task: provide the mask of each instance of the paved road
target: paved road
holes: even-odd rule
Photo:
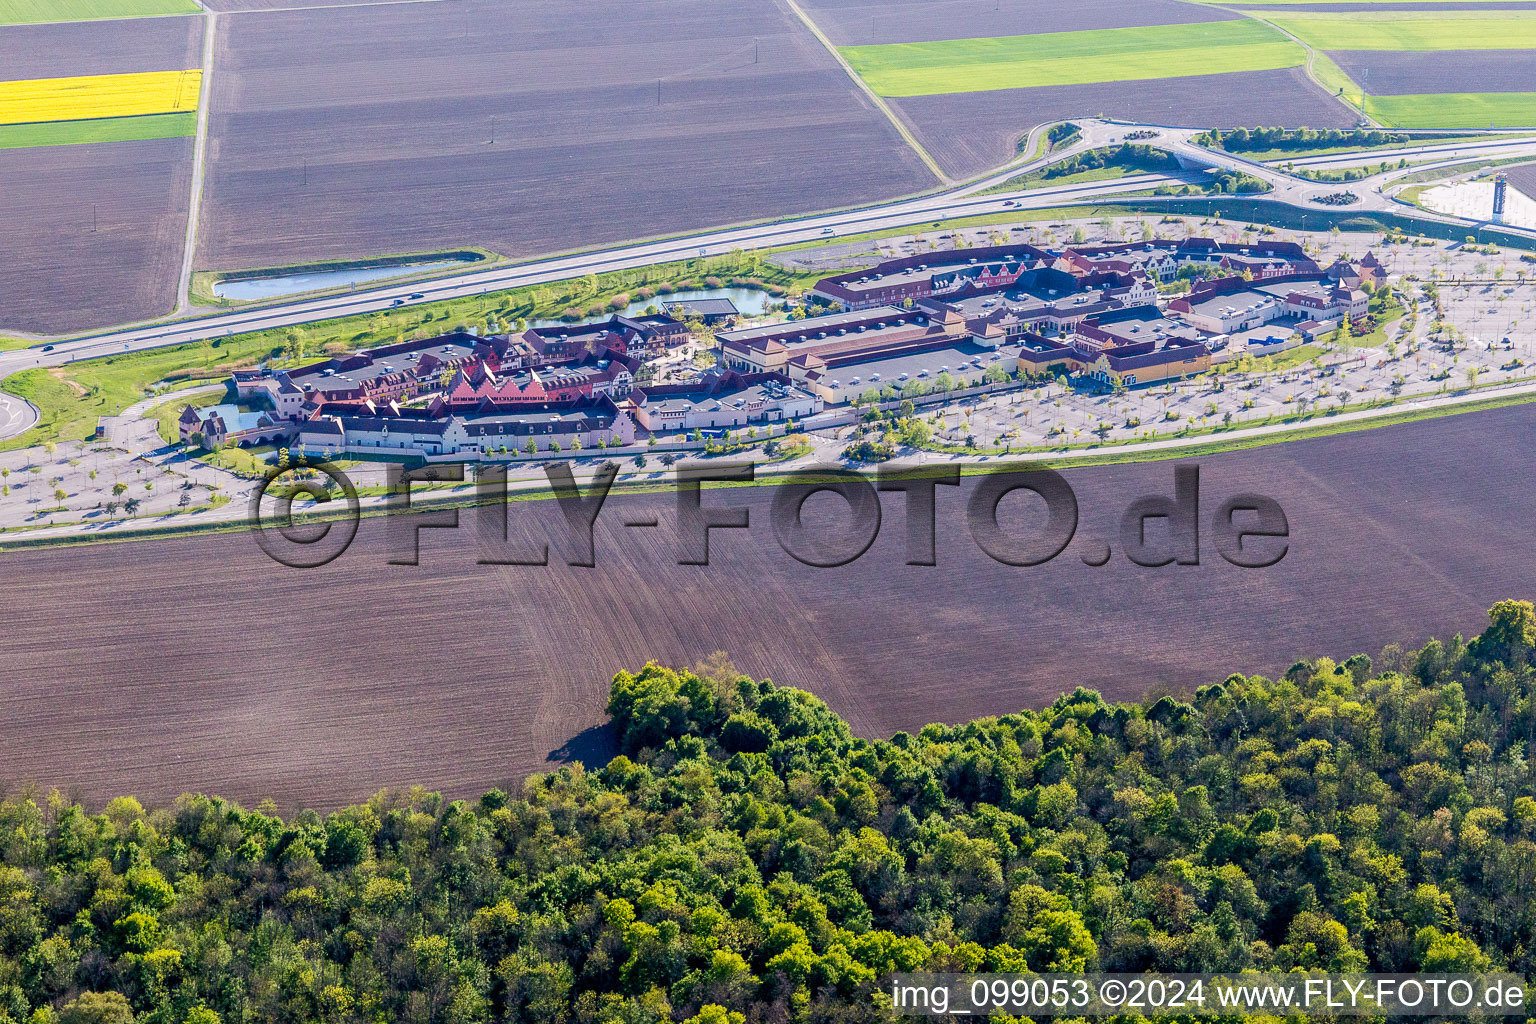
[[[1406,159],[1411,163],[1426,162],[1410,170],[1417,171],[1446,162],[1462,162],[1475,159],[1495,160],[1510,157],[1536,154],[1536,137],[1516,134],[1507,139],[1445,144],[1427,144],[1396,148],[1390,151],[1393,160]],[[1289,160],[1284,158],[1267,162],[1277,168],[1288,163],[1298,168],[1321,169],[1356,167],[1378,164],[1384,157],[1373,151],[1357,151],[1353,152]]]
[[[12,437],[29,429],[38,421],[38,411],[26,400],[0,392],[0,438]]]
[[[1523,135],[1505,142],[1440,145],[1423,144],[1354,154],[1352,164],[1433,158],[1430,162],[1409,169],[1392,169],[1372,177],[1349,183],[1317,182],[1298,177],[1277,166],[1240,155],[1206,149],[1190,141],[1199,131],[1191,129],[1165,129],[1163,138],[1155,143],[1186,161],[1246,173],[1262,179],[1272,187],[1263,198],[1304,209],[1331,212],[1385,212],[1418,219],[1474,227],[1480,222],[1434,213],[1399,202],[1381,190],[1394,179],[1434,167],[1455,165],[1470,159],[1504,159],[1516,156],[1536,156],[1536,137]],[[1347,206],[1332,206],[1319,203],[1321,198],[1344,191],[1355,193],[1360,199]],[[1536,231],[1506,226],[1502,229],[1536,240]],[[1341,155],[1331,155],[1328,160],[1338,161]]]
[[[1094,202],[1120,194],[1185,182],[1189,176],[1134,175],[1108,181],[982,194],[1024,172],[1076,153],[1121,142],[1132,132],[1157,131],[1158,137],[1146,141],[1177,155],[1192,167],[1219,167],[1254,174],[1274,188],[1265,198],[1308,209],[1333,210],[1316,204],[1317,197],[1341,190],[1340,186],[1307,181],[1270,165],[1196,146],[1190,140],[1200,130],[1083,120],[1079,142],[1032,161],[1021,158],[981,178],[946,191],[862,208],[724,229],[462,273],[425,282],[387,286],[321,298],[303,299],[172,322],[125,328],[16,351],[0,353],[0,379],[19,370],[269,328],[280,327],[600,273],[744,249],[791,244],[978,215]],[[1373,178],[1348,186],[1363,197],[1350,211],[1382,210],[1451,223],[1470,223],[1407,207],[1370,188]],[[1392,161],[1448,148],[1423,145],[1371,152],[1368,159]],[[1536,153],[1536,137],[1500,144],[1500,155]],[[1477,144],[1447,150],[1487,152]],[[0,439],[20,432],[0,425]]]

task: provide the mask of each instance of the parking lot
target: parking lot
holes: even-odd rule
[[[1536,330],[1528,319],[1536,294],[1530,278],[1536,267],[1520,260],[1518,251],[1495,252],[1458,243],[1419,240],[1391,243],[1378,234],[1273,230],[1264,237],[1301,243],[1322,267],[1341,256],[1358,261],[1369,249],[1391,270],[1404,310],[1372,338],[1330,338],[1261,360],[1233,359],[1216,372],[1196,378],[1099,395],[1056,383],[949,405],[927,414],[940,444],[1003,450],[1143,440],[1281,420],[1293,416],[1529,380],[1536,360]],[[909,255],[933,247],[1000,244],[1005,239],[1048,247],[1195,235],[1235,242],[1258,238],[1246,225],[1187,217],[1162,223],[1153,217],[976,228],[886,240],[879,246],[883,256]]]

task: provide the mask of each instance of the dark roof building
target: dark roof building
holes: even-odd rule
[[[663,308],[668,315],[684,320],[698,318],[708,325],[728,321],[734,321],[740,317],[741,313],[730,298],[718,298],[693,299],[664,302]]]

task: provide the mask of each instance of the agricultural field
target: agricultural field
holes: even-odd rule
[[[1368,96],[1365,106],[1370,115],[1384,125],[1420,128],[1454,128],[1472,125],[1495,127],[1536,127],[1536,92],[1518,93],[1449,93],[1418,95]]]
[[[201,84],[201,69],[51,78],[0,82],[0,125],[127,117],[190,111],[196,111]]]
[[[118,19],[199,13],[200,8],[191,0],[0,0],[0,25],[80,21],[103,19]]]
[[[897,97],[1178,77],[1187,75],[1282,69],[1305,64],[1305,50],[1269,26],[1245,20],[918,42],[840,48],[843,56],[874,90],[882,96]]]
[[[1015,155],[1019,141],[1033,125],[1057,119],[1105,114],[1138,121],[1223,126],[1282,124],[1346,128],[1359,117],[1343,104],[1326,95],[1299,69],[1174,78],[1152,82],[1096,84],[914,97],[890,101],[921,142],[949,173],[963,177],[996,167]]]
[[[0,155],[0,196],[4,196],[5,230],[0,233],[0,308],[4,330],[44,333],[104,326],[168,313],[173,309],[190,186],[192,138],[174,138],[101,144],[6,149]]]
[[[1477,91],[1491,93],[1524,93],[1536,84],[1533,68],[1536,54],[1522,50],[1497,50],[1418,52],[1393,52],[1351,50],[1329,53],[1336,64],[1356,82],[1367,80],[1372,97],[1401,95],[1454,94],[1475,85]]]
[[[0,78],[11,80],[43,79],[64,76],[87,76],[162,71],[200,66],[203,19],[184,17],[158,17],[106,22],[78,22],[57,24],[0,26]]]
[[[1241,15],[1219,9],[1207,9],[1179,0],[1079,0],[1070,4],[1042,4],[1034,0],[954,0],[945,4],[939,18],[929,0],[805,0],[801,5],[833,43],[844,46],[1012,36],[1099,29],[1111,29],[1240,19]]]
[[[143,116],[5,125],[0,125],[0,149],[24,148],[189,137],[195,135],[197,116],[195,112]]]
[[[510,256],[526,256],[743,220],[848,205],[926,189],[935,179],[808,31],[774,3],[721,5],[689,0],[644,5],[622,0],[582,8],[547,0],[539,3],[420,3],[240,14],[221,19],[210,113],[210,157],[200,230],[199,269],[228,270],[314,260],[476,245]]]
[[[0,284],[0,332],[54,333],[86,329],[166,314],[172,309],[188,199],[196,99],[183,93],[186,78],[179,69],[196,68],[201,62],[203,19],[190,17],[147,17],[126,20],[4,26],[0,28],[0,77],[14,80],[0,85],[0,96],[16,95],[16,81],[56,80],[99,81],[101,76],[144,76],[162,87],[153,106],[169,110],[180,101],[187,108],[178,113],[102,118],[80,108],[51,108],[41,123],[0,125],[0,195],[4,195],[5,231],[0,233],[0,263],[8,271]],[[139,96],[120,94],[121,113],[142,102]],[[69,103],[84,98],[77,93],[67,93]]]
[[[90,22],[0,27],[0,65],[7,80],[0,82],[0,149],[169,138],[194,135],[202,74],[199,68],[202,20],[173,17],[104,22]]]
[[[1392,10],[1364,10],[1347,12],[1265,13],[1264,18],[1314,48],[1325,51],[1364,50],[1395,51],[1499,50],[1521,49],[1536,46],[1536,15],[1524,10],[1449,10],[1434,12],[1407,12]]]
[[[1050,120],[1099,114],[1158,123],[1198,125],[1277,124],[1346,127],[1359,117],[1305,76],[1305,51],[1268,27],[1227,10],[1184,3],[1090,0],[1083,4],[1041,6],[1020,1],[946,5],[944,18],[927,17],[916,0],[888,7],[835,0],[809,0],[807,11],[867,78],[949,175],[964,177],[993,168],[1015,155],[1017,144],[1033,126]]]
[[[1347,100],[1383,126],[1403,128],[1521,127],[1536,125],[1536,92],[1531,91],[1532,48],[1536,46],[1536,5],[1495,3],[1478,9],[1447,3],[1382,6],[1350,5],[1263,8],[1250,13],[1298,37],[1316,51],[1315,70],[1336,86],[1343,86]]]
[[[710,566],[677,566],[670,495],[613,497],[596,524],[597,568],[536,567],[482,566],[469,511],[460,530],[423,532],[420,567],[388,566],[383,523],[366,520],[354,549],[326,568],[297,572],[268,563],[246,535],[1,554],[9,582],[0,593],[0,652],[13,680],[0,699],[0,780],[34,781],[95,800],[127,792],[159,802],[188,789],[327,808],[389,786],[422,783],[464,796],[577,756],[605,758],[611,750],[600,726],[610,673],[652,659],[685,665],[721,648],[745,671],[815,691],[866,736],[1045,704],[1080,683],[1116,699],[1210,682],[1210,667],[1276,674],[1304,653],[1344,656],[1480,628],[1487,605],[1526,586],[1536,545],[1522,514],[1536,498],[1532,477],[1507,469],[1536,443],[1536,411],[1527,405],[1213,456],[1201,461],[1202,509],[1241,491],[1260,491],[1283,505],[1291,528],[1290,553],[1271,569],[1238,570],[1220,559],[1206,534],[1200,567],[1137,568],[1118,555],[1102,569],[1084,566],[1077,547],[1117,535],[1118,516],[1137,496],[1172,493],[1170,462],[1069,471],[1080,507],[1079,541],[1060,559],[1036,568],[1003,567],[979,552],[963,523],[968,489],[939,488],[938,567],[906,566],[901,506],[888,497],[881,536],[861,559],[839,570],[805,568],[778,549],[767,519],[770,494],[760,490],[707,491],[707,505],[748,504],[751,529],[713,533]],[[548,506],[512,507],[513,542],[541,536]],[[662,529],[641,531],[619,525],[637,505],[660,514]],[[1001,505],[1006,527],[1022,529],[1032,507],[1017,495]],[[841,506],[830,496],[807,503],[806,517],[818,527]],[[668,600],[635,600],[636,581]]]
[[[229,13],[254,12],[300,8],[358,5],[364,6],[378,2],[378,0],[203,0],[204,6],[217,13]]]
[[[1536,199],[1536,163],[1529,163],[1507,168],[1504,172],[1508,179],[1510,186],[1518,190],[1527,196]]]
[[[1352,50],[1328,54],[1341,70],[1355,82],[1369,84],[1364,107],[1373,118],[1387,126],[1423,128],[1453,128],[1467,126],[1536,127],[1536,92],[1528,91],[1535,82],[1530,71],[1536,56],[1531,50],[1483,49],[1477,50],[1402,51]],[[1461,91],[1474,86],[1477,92]]]

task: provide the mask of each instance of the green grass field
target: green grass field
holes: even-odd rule
[[[163,15],[196,14],[201,10],[190,0],[0,0],[0,25],[124,18]]]
[[[1369,96],[1366,101],[1367,112],[1384,126],[1407,128],[1452,128],[1469,126],[1518,127],[1536,127],[1536,92],[1519,93],[1459,93],[1411,95]]]
[[[196,135],[197,115],[194,111],[177,113],[128,117],[10,125],[0,125],[0,149],[24,148],[184,137]]]
[[[879,95],[895,97],[1189,76],[1295,67],[1305,64],[1305,50],[1269,26],[1252,20],[1206,23],[848,47],[839,48],[843,56]]]
[[[1317,49],[1344,51],[1416,51],[1513,49],[1536,48],[1536,11],[1416,11],[1366,10],[1345,12],[1263,13],[1266,20]]]

